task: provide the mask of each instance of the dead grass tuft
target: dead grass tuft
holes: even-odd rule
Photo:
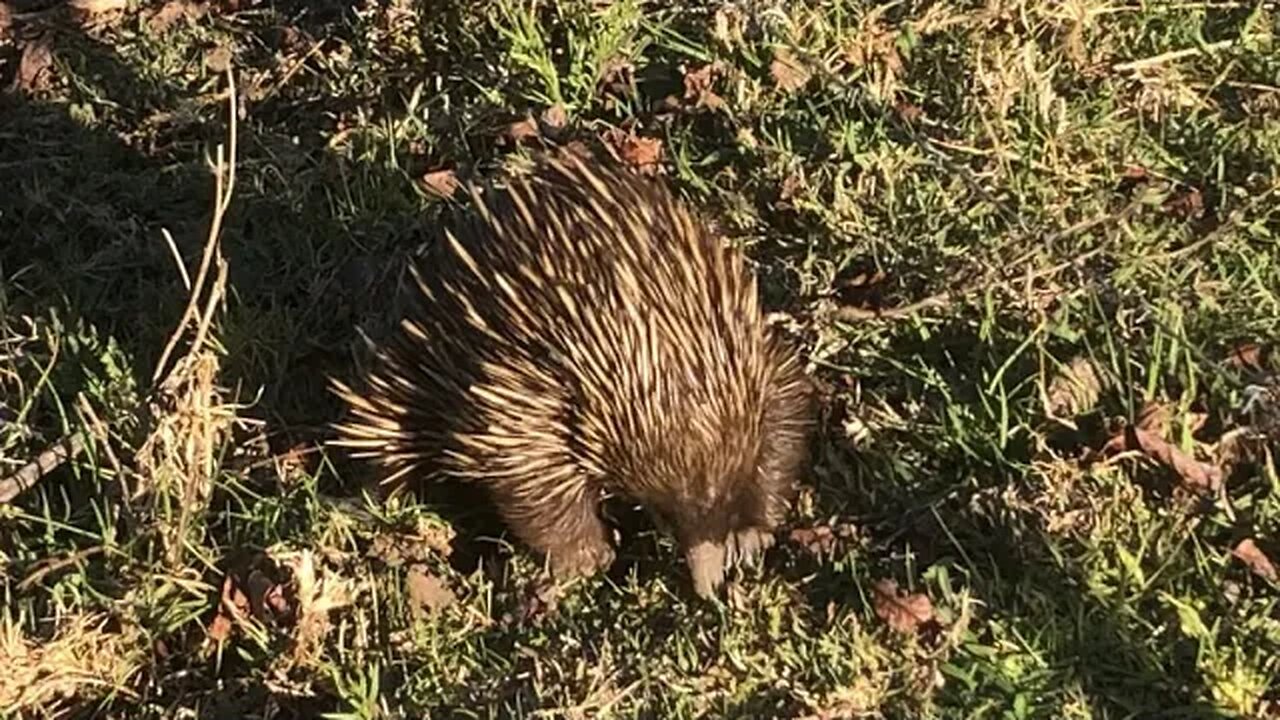
[[[51,640],[38,640],[28,636],[20,624],[6,617],[0,620],[0,706],[20,716],[58,717],[69,711],[68,703],[74,700],[77,704],[113,693],[131,694],[130,685],[145,663],[145,644],[136,629],[128,626],[122,631],[108,631],[109,618],[96,614],[80,614],[63,617]]]
[[[213,170],[215,174],[215,206],[200,266],[193,283],[188,283],[190,295],[186,311],[164,350],[152,379],[157,385],[148,406],[154,427],[135,457],[143,481],[134,491],[135,495],[146,494],[152,498],[168,565],[180,567],[191,532],[205,527],[198,519],[203,513],[211,496],[219,451],[238,419],[235,408],[224,404],[217,382],[220,366],[220,350],[213,333],[213,322],[225,299],[228,265],[221,248],[221,227],[234,190],[235,178],[237,100],[233,72],[228,68],[229,128],[229,147],[218,146]],[[170,367],[167,360],[185,339],[188,351]],[[185,282],[189,277],[176,250],[174,254]]]

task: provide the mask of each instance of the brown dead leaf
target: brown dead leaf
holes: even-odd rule
[[[1266,353],[1263,345],[1250,342],[1241,344],[1232,349],[1224,364],[1232,368],[1256,371],[1262,370]]]
[[[1256,575],[1270,582],[1277,582],[1280,578],[1275,567],[1269,557],[1258,547],[1252,538],[1247,538],[1240,541],[1232,552],[1233,556],[1242,561]]]
[[[848,522],[835,525],[823,525],[805,528],[795,528],[789,534],[789,541],[793,544],[798,545],[811,555],[822,557],[830,557],[841,550],[856,537],[856,527]]]
[[[230,48],[224,45],[219,45],[206,53],[204,57],[205,66],[211,71],[215,73],[223,73],[229,69],[233,60],[233,54]]]
[[[422,186],[428,193],[441,198],[450,198],[461,185],[453,169],[441,169],[426,173],[420,180]]]
[[[1222,470],[1216,466],[1202,462],[1187,454],[1158,435],[1142,428],[1129,426],[1108,440],[1103,449],[1103,453],[1113,453],[1128,450],[1139,451],[1171,469],[1180,479],[1183,485],[1198,491],[1215,491],[1220,488],[1222,481]]]
[[[215,616],[209,625],[206,632],[209,640],[217,644],[222,644],[228,640],[233,628],[233,622],[227,615],[220,610]]]
[[[1149,174],[1146,168],[1138,165],[1128,164],[1123,169],[1122,178],[1133,181],[1146,179]]]
[[[900,591],[896,582],[892,579],[882,579],[873,585],[873,605],[877,616],[896,631],[906,634],[914,633],[923,625],[935,622],[934,611],[930,599],[922,593],[907,594]]]
[[[905,121],[909,123],[914,123],[924,116],[924,110],[919,106],[908,101],[898,101],[895,105],[895,109],[900,117]]]
[[[5,39],[13,22],[11,10],[8,3],[0,0],[0,40]]]
[[[434,614],[456,603],[457,597],[442,579],[430,573],[424,565],[416,564],[409,567],[406,577],[406,588],[411,611],[416,615]]]
[[[563,104],[557,103],[546,108],[541,114],[539,120],[541,126],[554,130],[562,129],[567,124],[568,118],[567,111]]]
[[[1167,404],[1155,401],[1147,401],[1138,414],[1136,427],[1158,437],[1168,437],[1172,418],[1172,410]]]
[[[188,19],[197,19],[206,13],[208,6],[204,3],[199,3],[188,0],[170,0],[153,12],[147,20],[147,25],[151,32],[158,34],[166,32],[179,22]]]
[[[1091,410],[1098,401],[1103,385],[1096,367],[1087,356],[1076,356],[1054,376],[1050,382],[1045,394],[1046,410],[1049,415],[1056,417],[1065,417],[1076,416]]]
[[[1199,189],[1192,187],[1181,189],[1165,202],[1163,206],[1166,212],[1176,217],[1185,218],[1197,218],[1203,215],[1204,209],[1204,203],[1202,195]]]
[[[69,0],[67,7],[72,11],[72,15],[80,22],[99,22],[103,16],[121,11],[126,10],[129,4],[129,0]]]
[[[779,192],[780,199],[784,201],[789,201],[799,196],[807,186],[802,169],[798,168],[790,172],[783,180]]]
[[[716,78],[722,73],[722,64],[714,61],[692,71],[685,71],[683,76],[684,90],[684,101],[691,104],[698,109],[719,110],[725,108],[725,101],[712,90]]]
[[[607,146],[612,149],[619,160],[625,164],[638,169],[647,174],[655,173],[663,153],[663,143],[661,139],[657,138],[638,136],[631,132],[624,131],[616,128],[612,128],[604,134],[603,138]]]
[[[53,76],[53,53],[51,44],[47,36],[41,35],[28,41],[23,45],[17,71],[11,87],[15,90],[25,92],[38,92],[50,88]]]
[[[785,92],[794,92],[804,87],[811,78],[811,73],[799,59],[795,58],[786,47],[776,49],[770,68],[770,74],[778,88]]]
[[[502,139],[512,145],[518,145],[528,140],[535,139],[540,136],[537,123],[531,116],[526,118],[513,122],[506,127],[502,135]]]
[[[248,612],[250,605],[247,597],[231,575],[227,575],[224,579],[221,595],[221,607],[234,617],[242,617]]]

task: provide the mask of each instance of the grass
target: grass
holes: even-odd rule
[[[8,477],[69,436],[87,448],[0,507],[2,705],[16,716],[457,717],[941,717],[989,718],[1280,717],[1280,586],[1232,555],[1243,538],[1280,560],[1280,397],[1277,361],[1248,355],[1280,341],[1280,11],[1268,3],[1134,1],[612,3],[242,2],[157,7],[90,2],[88,18],[44,11],[47,3],[8,2],[13,23],[0,38],[0,164],[0,477]],[[631,519],[612,573],[573,588],[551,613],[521,623],[539,564],[508,541],[484,507],[438,493],[383,504],[364,494],[360,467],[321,449],[325,426],[340,410],[323,390],[325,374],[351,377],[364,357],[357,327],[376,337],[395,321],[406,259],[430,241],[446,204],[418,181],[436,169],[477,178],[519,159],[511,127],[531,117],[560,142],[635,134],[661,140],[663,173],[754,258],[769,306],[801,344],[824,395],[823,430],[794,527],[847,529],[822,554],[790,541],[735,585],[725,606],[695,601],[671,543]],[[227,60],[240,97],[235,185],[218,246],[228,273],[206,342],[185,331],[164,385],[151,378],[191,296],[173,254],[195,275],[214,209],[213,148],[228,137]],[[1147,412],[1144,427],[1225,477],[1219,492],[1192,493],[1186,473],[1135,445],[1118,454],[1099,451]],[[904,633],[883,619],[875,583],[886,578],[931,600],[931,623]],[[53,63],[34,79],[21,59],[43,43]]]

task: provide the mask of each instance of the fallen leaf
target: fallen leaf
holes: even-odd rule
[[[209,70],[216,73],[222,73],[226,71],[230,68],[233,58],[233,54],[230,48],[224,45],[220,45],[206,53],[204,57],[204,63]]]
[[[1148,171],[1142,166],[1131,164],[1127,164],[1124,169],[1122,174],[1123,178],[1130,180],[1141,180],[1148,177]]]
[[[799,546],[809,553],[816,556],[832,556],[842,549],[845,544],[856,537],[856,528],[851,524],[846,523],[835,525],[823,525],[806,528],[797,528],[792,530],[788,536],[790,542]]]
[[[1278,582],[1277,570],[1268,556],[1258,547],[1252,538],[1247,538],[1240,541],[1232,552],[1233,556],[1242,561],[1256,575],[1270,582]]]
[[[541,114],[539,120],[540,126],[545,130],[558,130],[564,128],[568,120],[567,112],[563,104],[557,103],[546,108]]]
[[[227,575],[224,579],[221,595],[221,602],[223,607],[233,615],[242,614],[248,611],[249,607],[248,598],[240,588],[231,575]]]
[[[661,139],[641,136],[615,128],[605,133],[604,139],[607,145],[613,149],[620,161],[635,168],[651,173],[655,171],[662,156],[663,144]]]
[[[1225,363],[1228,367],[1258,371],[1263,369],[1265,349],[1261,344],[1251,342],[1242,344],[1232,349]]]
[[[1138,427],[1129,426],[1108,440],[1103,449],[1104,454],[1128,450],[1140,451],[1169,468],[1181,479],[1183,484],[1194,489],[1204,491],[1216,491],[1222,484],[1222,472],[1220,468],[1197,460],[1154,433]]]
[[[457,601],[457,597],[442,579],[428,572],[424,565],[414,565],[409,567],[406,577],[406,588],[411,610],[416,614],[434,614],[452,605]]]
[[[770,65],[770,74],[778,88],[786,92],[793,92],[805,86],[811,78],[811,72],[785,48],[778,48]]]
[[[26,92],[35,92],[47,89],[51,84],[53,73],[53,54],[51,45],[47,37],[43,35],[30,40],[23,45],[17,71],[13,81],[13,89]]]
[[[539,137],[539,132],[537,123],[531,117],[526,117],[507,126],[503,133],[503,138],[508,142],[514,145],[518,145],[527,140]]]
[[[187,19],[196,19],[204,15],[208,7],[203,3],[195,3],[188,0],[170,0],[150,15],[147,21],[148,28],[154,33],[163,33],[167,31],[180,21]]]
[[[1202,216],[1204,209],[1203,196],[1198,188],[1183,188],[1163,204],[1165,211],[1177,217],[1186,218],[1196,218]]]
[[[900,101],[895,104],[895,109],[900,117],[909,123],[913,123],[919,120],[924,114],[924,110],[919,106],[913,103],[906,101]]]
[[[0,40],[5,39],[9,29],[12,25],[12,12],[7,2],[0,0]]]
[[[799,169],[788,174],[782,181],[779,193],[780,200],[788,201],[800,195],[802,190],[806,188],[806,183],[803,174],[803,170]]]
[[[906,634],[915,633],[922,625],[936,621],[930,598],[921,593],[909,594],[901,592],[893,579],[882,579],[873,585],[873,605],[877,616],[896,631]]]
[[[80,21],[90,20],[102,15],[127,9],[129,3],[128,0],[70,0],[67,4]]]
[[[715,111],[725,108],[725,101],[712,90],[716,78],[722,71],[721,63],[716,62],[707,64],[693,71],[686,71],[683,76],[684,90],[684,100],[693,104],[695,108],[704,108]]]
[[[1090,358],[1083,356],[1078,356],[1074,358],[1053,377],[1046,390],[1045,400],[1047,414],[1054,417],[1077,416],[1092,409],[1098,401],[1103,385],[1096,367]]]
[[[438,197],[445,198],[451,197],[460,185],[459,181],[454,170],[448,169],[442,169],[426,173],[420,181],[427,192]]]
[[[1154,401],[1148,401],[1139,412],[1136,423],[1136,427],[1159,437],[1167,437],[1171,422],[1172,412],[1167,404]]]
[[[209,639],[218,644],[224,643],[230,636],[233,626],[232,620],[223,612],[219,611],[211,622],[207,630],[207,635]]]

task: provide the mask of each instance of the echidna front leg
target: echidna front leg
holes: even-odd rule
[[[584,486],[572,492],[553,492],[532,496],[512,488],[494,487],[495,498],[505,521],[520,540],[547,559],[557,580],[591,576],[612,564],[615,556],[606,528],[599,515],[599,497]]]

